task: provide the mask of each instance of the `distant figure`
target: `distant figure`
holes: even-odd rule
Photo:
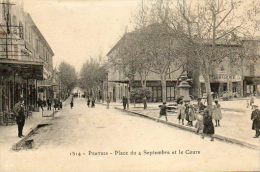
[[[110,97],[107,97],[107,109],[109,109],[110,99]]]
[[[254,137],[254,138],[258,138],[260,134],[259,129],[260,131],[260,110],[259,110],[257,105],[252,105],[253,109],[251,116],[251,119],[253,123],[252,124],[252,130],[255,130],[256,132],[255,136]]]
[[[214,140],[213,136],[215,132],[214,130],[214,126],[212,120],[212,116],[211,116],[209,111],[207,108],[204,110],[203,119],[203,125],[204,125],[202,138],[204,139],[204,135],[209,135],[211,137],[211,141],[215,141]]]
[[[42,112],[44,110],[43,107],[43,101],[39,98],[38,97],[37,103],[38,107],[42,109]]]
[[[70,104],[71,108],[72,109],[74,105],[74,98],[72,96]]]
[[[87,105],[89,108],[90,106],[90,102],[91,102],[89,97],[88,96]]]
[[[215,105],[213,105],[213,112],[212,116],[216,123],[215,127],[220,126],[220,121],[222,118],[221,108],[219,107],[221,107],[217,100],[215,100]]]
[[[123,108],[125,111],[127,104],[127,99],[124,95],[122,100],[123,102]]]
[[[188,115],[189,121],[189,126],[193,126],[193,122],[195,119],[195,111],[193,105],[189,105]]]
[[[250,100],[250,105],[252,110],[253,109],[254,99],[254,97],[252,93]]]
[[[180,101],[180,105],[178,107],[178,115],[179,125],[182,120],[182,125],[184,125],[185,114],[185,110],[186,108],[183,102],[184,101]]]
[[[63,104],[61,99],[59,99],[59,108],[62,109],[63,108]]]
[[[91,107],[94,108],[95,108],[95,98],[93,96],[91,103]]]
[[[14,108],[14,112],[16,116],[16,120],[18,127],[18,137],[24,137],[23,133],[23,129],[25,122],[25,114],[24,110],[25,110],[24,108],[23,99],[20,99],[18,103],[15,104]]]
[[[163,102],[163,105],[158,106],[160,107],[160,112],[158,120],[157,118],[157,123],[161,117],[164,116],[165,116],[166,122],[168,121],[167,116],[167,109],[166,102]]]
[[[52,101],[50,97],[47,99],[47,106],[48,106],[47,110],[51,110]]]

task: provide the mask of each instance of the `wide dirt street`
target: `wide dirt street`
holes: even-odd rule
[[[79,171],[150,171],[179,171],[216,170],[220,171],[229,170],[260,170],[260,157],[259,150],[253,150],[230,144],[218,141],[211,142],[209,138],[201,139],[198,135],[149,120],[127,114],[114,109],[107,110],[105,106],[97,105],[96,108],[88,108],[84,99],[75,99],[75,106],[72,110],[68,106],[56,114],[56,118],[50,122],[50,125],[40,128],[32,138],[34,141],[34,149],[15,152],[8,150],[1,150],[0,163],[0,172],[34,171],[43,172],[49,171],[56,172],[66,171],[70,172]]]

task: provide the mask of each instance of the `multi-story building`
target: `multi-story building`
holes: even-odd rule
[[[47,96],[48,92],[44,82],[48,82],[48,78],[51,78],[52,72],[52,62],[54,54],[49,45],[33,21],[30,15],[24,11],[22,2],[16,1],[2,0],[0,3],[0,76],[0,112],[12,110],[13,106],[20,98],[24,99],[26,107],[36,107],[37,98],[42,94]],[[44,86],[42,90],[42,85]]]
[[[234,49],[237,45],[244,53],[244,57],[241,52],[241,56],[240,61],[233,62],[230,57],[226,57],[219,66],[215,68],[211,77],[211,88],[214,95],[221,96],[228,94],[228,95],[240,97],[243,96],[247,96],[253,93],[260,96],[260,39],[255,40],[242,40],[242,44],[234,45]],[[122,96],[127,96],[128,92],[128,87],[129,83],[128,79],[121,70],[111,67],[108,71],[107,80],[104,85],[105,96],[109,96],[112,101],[122,100]],[[160,76],[154,73],[150,72],[147,78],[147,88],[151,91],[152,95],[149,101],[153,102],[162,101],[162,86],[160,80]],[[190,93],[193,97],[201,97],[206,91],[203,77],[199,75],[200,71],[190,71],[187,69],[193,82],[190,82],[191,86]],[[167,77],[166,85],[166,89],[167,101],[170,101],[178,97],[178,86],[177,81],[181,74],[182,70],[178,70]],[[117,55],[117,49],[121,43],[122,38],[109,52],[107,55],[108,59],[113,57]],[[141,84],[139,76],[135,74],[133,84],[132,82],[132,87],[141,87]],[[225,49],[226,45],[220,45]],[[128,35],[127,32],[124,37]]]

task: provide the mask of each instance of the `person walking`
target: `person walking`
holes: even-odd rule
[[[42,112],[44,110],[43,107],[43,101],[39,98],[38,97],[37,103],[38,107],[42,109]]]
[[[213,105],[213,110],[212,114],[213,112],[212,116],[215,121],[216,125],[215,123],[215,127],[221,126],[220,125],[220,121],[222,118],[221,107],[219,103],[218,104],[218,100],[215,100],[215,105]]]
[[[127,99],[124,95],[122,100],[123,104],[123,108],[125,111],[127,103]]]
[[[95,98],[93,96],[91,103],[91,107],[94,108],[95,108]]]
[[[254,99],[254,97],[252,93],[250,100],[251,111],[253,109]]]
[[[189,105],[188,115],[189,121],[189,126],[193,126],[193,122],[195,119],[195,111],[193,105]]]
[[[254,138],[258,138],[260,134],[259,129],[260,131],[260,110],[259,110],[257,105],[252,105],[253,109],[252,113],[251,114],[252,126],[252,130],[255,130],[256,132],[255,136],[254,137]]]
[[[163,102],[163,105],[159,105],[160,110],[159,117],[157,120],[157,123],[161,117],[164,116],[165,116],[166,122],[168,121],[167,116],[167,109],[166,102]]]
[[[51,110],[52,101],[50,97],[47,99],[47,106],[48,106],[47,110]]]
[[[20,99],[18,103],[15,104],[14,108],[14,112],[16,116],[16,122],[18,126],[18,137],[24,137],[23,133],[23,129],[25,122],[25,114],[24,110],[25,110],[24,108],[23,99]]]
[[[187,102],[185,104],[185,118],[187,122],[186,126],[189,126],[190,125],[189,116],[189,108],[190,108]]]
[[[90,98],[88,95],[87,100],[87,106],[90,107],[90,101],[91,103]]]
[[[74,98],[72,97],[70,102],[71,110],[73,108],[74,104]]]
[[[182,120],[182,125],[184,125],[185,113],[186,108],[183,102],[184,101],[180,101],[180,104],[178,110],[178,115],[179,125]]]
[[[203,126],[204,124],[202,138],[203,138],[203,140],[205,135],[209,135],[211,137],[211,141],[214,141],[214,137],[213,136],[215,132],[214,127],[212,120],[212,116],[211,116],[209,111],[207,108],[204,110],[203,119]]]

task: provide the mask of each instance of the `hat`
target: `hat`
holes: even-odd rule
[[[163,104],[166,104],[166,102],[163,102]]]

